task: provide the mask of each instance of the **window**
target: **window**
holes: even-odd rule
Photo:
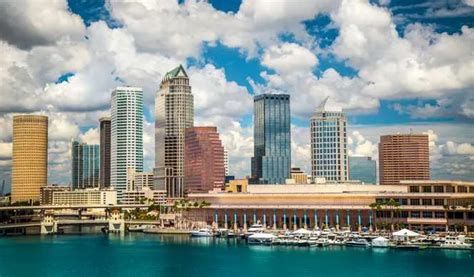
[[[434,188],[434,192],[437,193],[443,193],[444,191],[443,186],[435,186]]]
[[[439,206],[443,206],[444,204],[444,199],[434,199],[434,205]]]
[[[414,218],[420,218],[420,212],[411,212],[411,217]]]
[[[417,186],[410,186],[410,192],[419,192],[419,187]]]
[[[422,204],[426,206],[428,205],[432,205],[432,200],[430,199],[422,199]]]
[[[431,193],[432,189],[431,191],[431,186],[423,186],[423,192],[426,193]]]
[[[431,218],[433,217],[433,213],[430,211],[425,211],[422,213],[424,219],[425,218]]]
[[[457,189],[458,192],[461,193],[467,193],[467,187],[465,186],[458,186]]]
[[[435,212],[435,218],[444,218],[445,217],[445,213],[443,212]]]
[[[410,205],[420,205],[420,200],[418,199],[410,199]]]

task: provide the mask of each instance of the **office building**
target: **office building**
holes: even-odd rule
[[[228,151],[225,147],[224,149],[224,162],[225,172],[225,176],[229,176],[229,156]]]
[[[318,108],[310,121],[311,129],[311,174],[313,179],[319,178],[323,178],[327,181],[344,182],[348,180],[349,174],[347,147],[346,117],[340,108],[331,108],[327,106],[328,98],[326,98]]]
[[[153,189],[153,185],[154,177],[153,173],[149,172],[135,172],[131,169],[129,169],[127,176],[127,191],[133,190],[135,191],[139,191],[143,189],[144,188],[148,188]]]
[[[376,171],[377,173],[376,166],[376,161],[369,157],[360,156],[360,157],[355,156],[351,156],[349,159],[349,173],[350,171],[349,178],[351,180],[358,180],[364,183],[369,184],[376,184],[377,182]]]
[[[198,192],[219,191],[224,190],[225,175],[224,154],[224,150],[216,127],[192,127],[185,129],[185,145],[184,168],[184,174],[185,192],[190,193]]]
[[[73,140],[72,145],[72,189],[81,189],[99,187],[100,158],[100,152],[99,145],[89,145],[85,143],[81,143]]]
[[[402,180],[430,180],[429,153],[429,142],[428,135],[418,134],[398,134],[396,135],[385,135],[380,137],[379,150],[379,176],[381,185],[388,185],[397,184]]]
[[[12,166],[11,202],[35,202],[40,200],[40,187],[47,185],[48,149],[48,117],[36,115],[19,115],[13,117],[13,141]]]
[[[290,107],[290,96],[285,94],[262,94],[254,97],[254,155],[251,161],[252,183],[265,184],[272,183],[285,184],[286,179],[290,178],[291,156]]]
[[[111,121],[110,117],[101,117],[100,120],[100,179],[100,188],[106,188],[110,186],[110,175],[111,169],[110,171],[111,163]]]
[[[126,190],[128,169],[132,169],[136,172],[143,172],[143,92],[141,88],[129,87],[118,87],[112,92],[111,117],[111,186],[117,190],[118,199],[121,200],[122,192]]]
[[[117,191],[110,189],[105,190],[93,189],[84,189],[86,190],[62,191],[57,191],[53,192],[53,205],[117,205]]]
[[[72,187],[68,186],[52,185],[48,185],[40,188],[40,204],[43,205],[52,205],[53,203],[53,193],[59,191],[70,191]]]
[[[155,189],[166,190],[169,197],[176,198],[183,197],[184,193],[184,135],[185,129],[193,126],[194,118],[193,97],[189,83],[189,79],[183,67],[181,65],[166,74],[161,83],[159,91],[157,93],[155,103],[155,167],[154,171],[155,179]]]

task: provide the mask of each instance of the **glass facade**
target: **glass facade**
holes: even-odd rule
[[[264,94],[255,96],[254,101],[254,156],[251,161],[252,165],[252,182],[262,184],[284,184],[286,179],[290,178],[291,154],[290,109],[290,96],[285,94]]]
[[[72,144],[72,185],[73,189],[93,188],[99,186],[100,158],[100,149],[99,145],[90,145],[74,141]]]
[[[358,180],[363,182],[367,184],[376,184],[377,180],[376,179],[376,161],[369,157],[349,157],[349,172],[350,172],[349,176],[350,180]]]

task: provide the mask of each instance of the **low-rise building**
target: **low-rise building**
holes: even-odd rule
[[[260,223],[270,228],[288,229],[303,228],[349,227],[353,230],[365,227],[374,229],[378,228],[395,229],[406,227],[417,230],[439,230],[474,231],[474,182],[454,181],[403,181],[396,185],[379,186],[347,183],[331,184],[297,185],[248,185],[245,193],[204,193],[187,195],[191,201],[206,201],[212,205],[204,209],[190,210],[187,216],[190,220],[237,228],[245,228],[251,224]]]
[[[148,187],[145,187],[140,190],[128,190],[123,192],[122,200],[122,204],[126,204],[133,205],[140,204],[153,203],[159,205],[166,204],[166,190],[153,190]]]
[[[225,191],[234,193],[247,192],[247,188],[249,184],[248,179],[233,179],[235,180],[230,180],[226,185]]]
[[[103,190],[95,189],[84,189],[86,190],[62,191],[57,191],[53,192],[53,205],[113,205],[117,204],[117,191],[112,189]]]
[[[291,168],[291,179],[289,180],[294,180],[286,183],[303,184],[308,184],[310,180],[308,178],[308,174],[307,174],[302,170],[299,168]]]
[[[49,185],[40,188],[40,204],[43,205],[52,205],[53,203],[53,194],[54,192],[63,191],[70,191],[72,187],[68,186],[53,185]]]

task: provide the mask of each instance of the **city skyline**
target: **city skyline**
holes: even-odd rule
[[[26,12],[9,16],[18,22],[15,26],[1,22],[0,47],[4,53],[2,60],[6,70],[0,73],[0,113],[0,180],[6,179],[9,190],[12,146],[12,114],[40,114],[49,116],[49,183],[67,183],[71,175],[69,158],[72,138],[92,144],[99,144],[98,118],[110,115],[110,93],[117,86],[127,85],[144,87],[144,172],[154,168],[154,96],[163,76],[170,69],[182,64],[189,75],[195,101],[195,125],[217,126],[230,158],[230,174],[242,177],[250,174],[250,158],[253,154],[252,96],[266,92],[288,93],[291,97],[292,165],[310,173],[309,118],[324,98],[329,96],[347,112],[349,154],[378,158],[377,147],[380,135],[390,134],[425,133],[429,135],[432,179],[474,179],[473,88],[472,57],[467,46],[474,43],[472,23],[466,20],[472,13],[472,8],[465,4],[452,7],[450,11],[467,9],[469,13],[453,18],[436,12],[444,9],[434,5],[417,10],[408,6],[352,1],[329,5],[308,3],[298,8],[292,6],[285,14],[266,15],[264,5],[201,3],[171,4],[166,11],[150,5],[142,11],[135,26],[134,19],[127,11],[139,5],[112,2],[109,6],[79,6],[74,3],[52,3],[44,8],[64,16],[65,21],[60,23],[45,21],[43,25],[29,28],[35,3],[31,1],[17,5]],[[162,31],[160,18],[178,16],[177,24]],[[180,28],[201,25],[209,28],[195,30],[201,38],[182,32]],[[357,8],[370,15],[363,18],[345,16],[348,11]],[[206,25],[213,14],[225,28]],[[89,15],[94,8],[103,12],[100,18]],[[375,28],[377,36],[369,37],[367,26]],[[10,2],[2,2],[3,10],[13,9]],[[177,41],[166,40],[175,33],[179,33]],[[264,24],[271,24],[275,27],[265,32]],[[155,31],[146,20],[154,20]],[[259,32],[245,33],[245,28]],[[20,33],[16,38],[7,33]],[[238,14],[242,23],[235,22]]]

